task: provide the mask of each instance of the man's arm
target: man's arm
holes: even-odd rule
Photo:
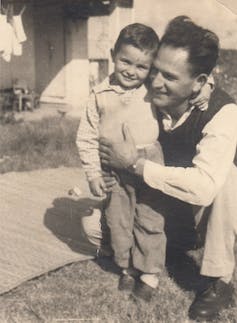
[[[137,174],[142,174],[146,183],[152,187],[160,190],[167,194],[192,204],[207,206],[211,203],[221,187],[224,183],[234,159],[237,141],[237,107],[233,104],[228,104],[220,110],[208,124],[203,128],[203,137],[197,147],[197,153],[193,160],[193,167],[181,168],[183,167],[168,167],[162,166],[147,160],[138,160],[136,170]]]
[[[193,160],[193,167],[181,168],[183,167],[173,167],[163,166],[145,159],[138,158],[135,146],[128,129],[126,131],[125,141],[120,143],[110,143],[102,139],[100,149],[100,153],[103,163],[112,167],[120,169],[125,169],[143,177],[145,182],[150,186],[172,196],[191,204],[205,206],[211,204],[214,198],[225,181],[234,159],[236,149],[237,137],[237,107],[233,104],[228,104],[219,111],[215,116],[203,129],[203,138],[197,146],[197,153]]]

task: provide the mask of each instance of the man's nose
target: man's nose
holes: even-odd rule
[[[152,77],[152,87],[155,88],[162,88],[164,84],[164,80],[161,73],[157,73],[156,75]]]

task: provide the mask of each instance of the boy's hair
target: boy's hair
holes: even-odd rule
[[[140,23],[134,23],[128,25],[121,30],[119,35],[115,43],[114,48],[114,53],[116,54],[120,49],[123,44],[131,45],[143,51],[149,51],[155,56],[157,52],[159,43],[159,38],[155,31],[150,27]]]
[[[195,24],[189,17],[185,16],[179,16],[171,20],[166,29],[165,33],[161,39],[160,46],[167,45],[176,48],[183,48],[187,50],[189,54],[188,60],[192,67],[192,75],[195,76],[204,73],[209,75],[216,64],[219,56],[219,39],[217,35],[213,32],[209,30]]]

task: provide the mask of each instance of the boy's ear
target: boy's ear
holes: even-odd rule
[[[200,74],[196,77],[193,89],[193,92],[196,93],[200,91],[202,87],[206,84],[208,79],[208,75],[204,73]]]
[[[112,60],[112,62],[114,62],[115,54],[113,47],[112,49],[111,47],[110,52]]]

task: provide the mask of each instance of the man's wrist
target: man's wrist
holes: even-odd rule
[[[131,173],[141,176],[143,176],[143,172],[145,163],[145,158],[138,158],[134,163],[127,168],[127,170]]]

